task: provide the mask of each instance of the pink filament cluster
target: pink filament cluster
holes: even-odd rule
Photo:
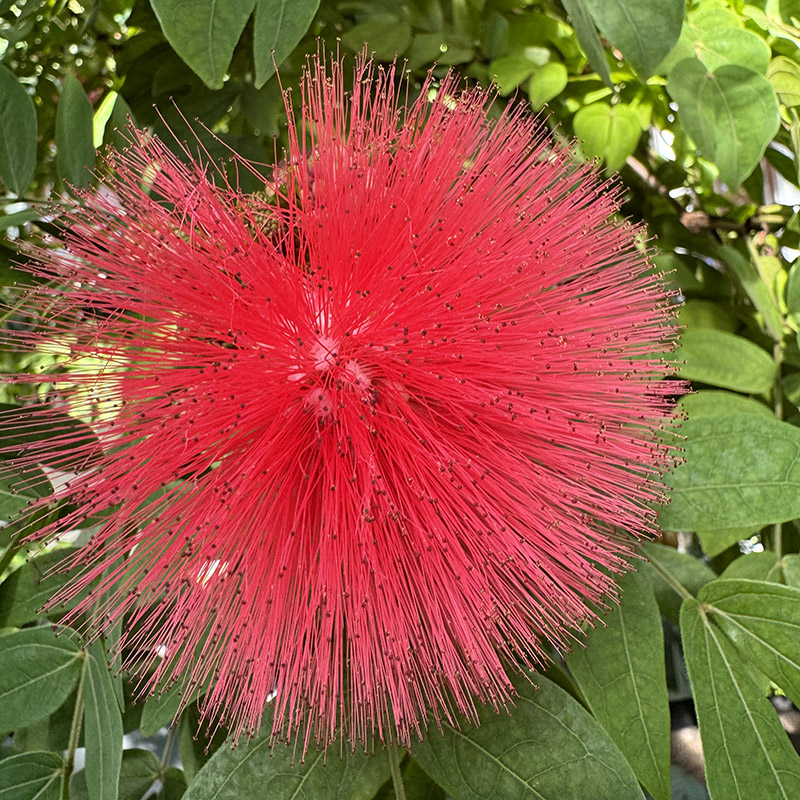
[[[60,402],[97,393],[107,409],[94,425],[103,448],[58,432],[8,463],[70,462],[56,496],[74,508],[36,535],[51,538],[95,516],[96,533],[72,560],[79,572],[56,601],[90,590],[69,619],[91,611],[100,630],[124,621],[120,652],[155,688],[182,682],[186,699],[200,695],[204,715],[232,727],[235,737],[256,731],[269,696],[275,695],[274,735],[327,742],[340,733],[354,741],[376,736],[407,743],[423,732],[428,718],[474,717],[476,701],[501,706],[513,693],[508,671],[542,664],[547,647],[567,648],[575,630],[614,589],[611,573],[625,570],[633,537],[654,535],[661,475],[671,456],[658,437],[680,383],[664,380],[675,330],[663,284],[633,243],[636,230],[612,219],[616,196],[519,107],[492,114],[484,90],[462,90],[449,77],[409,104],[394,73],[359,64],[352,93],[345,93],[342,65],[315,62],[303,84],[299,122],[290,124],[291,146],[274,195],[252,196],[212,184],[202,166],[180,162],[158,141],[141,132],[126,152],[109,154],[103,191],[85,194],[60,248],[38,247],[31,270],[46,282],[28,293],[21,308],[40,323],[2,336],[18,350],[44,351],[54,342],[71,353],[56,379]],[[53,404],[31,412],[36,428],[46,428]]]

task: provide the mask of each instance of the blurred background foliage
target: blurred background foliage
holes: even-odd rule
[[[487,713],[483,728],[435,733],[401,762],[407,800],[559,797],[565,800],[697,798],[759,800],[800,798],[800,760],[784,730],[800,734],[800,599],[800,347],[800,187],[800,0],[249,0],[0,0],[0,284],[33,280],[15,268],[20,241],[59,233],[59,210],[75,202],[71,186],[89,187],[103,171],[100,147],[123,144],[128,119],[223,166],[243,192],[260,191],[255,177],[228,167],[229,148],[262,164],[280,160],[286,130],[283,91],[297,85],[308,54],[373,52],[377,62],[399,61],[418,88],[423,76],[455,69],[468,81],[497,84],[498,103],[529,102],[556,138],[571,140],[622,186],[623,214],[637,222],[658,250],[654,260],[684,303],[679,313],[684,332],[675,367],[697,390],[682,400],[684,461],[668,479],[672,503],[662,511],[665,542],[641,547],[649,562],[623,581],[622,602],[589,637],[589,647],[555,663],[534,694],[527,687],[511,717]],[[387,753],[332,755],[299,763],[281,749],[273,759],[259,738],[232,750],[195,737],[199,715],[193,704],[177,720],[175,692],[132,705],[130,682],[105,670],[103,644],[83,646],[49,631],[60,610],[38,610],[65,578],[50,571],[79,541],[27,557],[13,526],[25,500],[3,483],[0,494],[0,736],[0,796],[5,800],[140,799],[150,793],[169,800],[238,797],[270,784],[270,800],[292,797],[351,800],[402,797],[391,781]],[[692,731],[696,712],[705,753],[681,761],[675,730],[683,718]],[[58,357],[4,352],[0,358],[3,372],[50,365]],[[45,390],[6,385],[0,399],[24,412]],[[91,425],[91,417],[74,408],[70,426]],[[4,322],[14,325],[13,296],[7,293]]]

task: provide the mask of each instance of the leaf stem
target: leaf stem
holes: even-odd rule
[[[79,683],[70,731],[69,741],[66,753],[64,777],[62,787],[62,800],[69,800],[69,784],[75,763],[75,757],[81,730],[84,708],[84,687],[89,661],[88,653],[83,652],[84,662]]]
[[[400,769],[399,748],[393,745],[387,747],[390,770],[395,793],[396,800],[406,800],[406,795],[401,773]]]

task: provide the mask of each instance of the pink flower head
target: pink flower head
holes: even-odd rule
[[[203,167],[178,161],[161,142],[139,131],[126,152],[108,154],[104,191],[84,194],[60,249],[39,247],[31,268],[43,282],[28,294],[22,310],[37,317],[38,327],[4,335],[20,350],[70,349],[53,380],[59,404],[87,413],[87,398],[99,404],[92,425],[103,446],[58,432],[11,463],[64,462],[57,496],[72,508],[36,535],[50,538],[94,519],[97,531],[73,559],[79,573],[55,601],[85,594],[69,620],[91,611],[97,630],[123,621],[121,653],[154,687],[181,681],[185,699],[200,695],[204,716],[232,727],[235,736],[254,733],[269,697],[275,693],[274,735],[329,741],[340,732],[354,742],[376,735],[406,744],[422,733],[428,718],[475,717],[475,702],[502,706],[513,693],[509,671],[543,664],[549,644],[563,650],[614,589],[611,574],[626,569],[634,537],[654,535],[660,476],[671,456],[658,437],[680,384],[663,379],[675,332],[665,288],[634,241],[637,229],[614,219],[618,196],[519,106],[490,114],[493,93],[429,79],[413,103],[395,73],[360,61],[351,93],[345,91],[342,64],[313,61],[303,82],[300,121],[290,123],[290,151],[262,197],[211,183]],[[29,413],[42,430],[56,402]]]

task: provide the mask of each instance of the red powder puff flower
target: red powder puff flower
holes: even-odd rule
[[[432,718],[475,717],[475,702],[503,705],[513,693],[509,670],[542,665],[548,643],[562,649],[615,588],[610,574],[626,569],[633,536],[652,536],[668,450],[659,440],[677,384],[666,380],[663,356],[676,336],[665,288],[633,241],[637,229],[613,220],[617,196],[519,106],[490,116],[491,92],[460,89],[454,78],[426,82],[414,103],[404,99],[408,85],[365,61],[357,66],[352,94],[345,92],[341,62],[326,68],[317,59],[303,81],[300,120],[291,124],[288,157],[262,197],[213,184],[201,166],[181,163],[156,139],[139,132],[127,152],[109,154],[103,191],[84,194],[60,249],[38,247],[31,270],[44,282],[28,294],[21,311],[38,317],[38,327],[8,334],[17,349],[62,353],[51,404],[29,414],[41,428],[54,408],[100,401],[93,426],[104,448],[58,432],[11,463],[63,462],[56,496],[74,509],[36,535],[52,538],[94,517],[97,532],[73,559],[80,572],[55,601],[85,594],[69,620],[91,611],[99,630],[123,621],[121,652],[153,687],[181,680],[186,699],[199,694],[206,719],[221,719],[238,736],[256,731],[267,700],[275,693],[274,735],[328,741],[340,732],[355,742],[374,735],[408,744]]]

